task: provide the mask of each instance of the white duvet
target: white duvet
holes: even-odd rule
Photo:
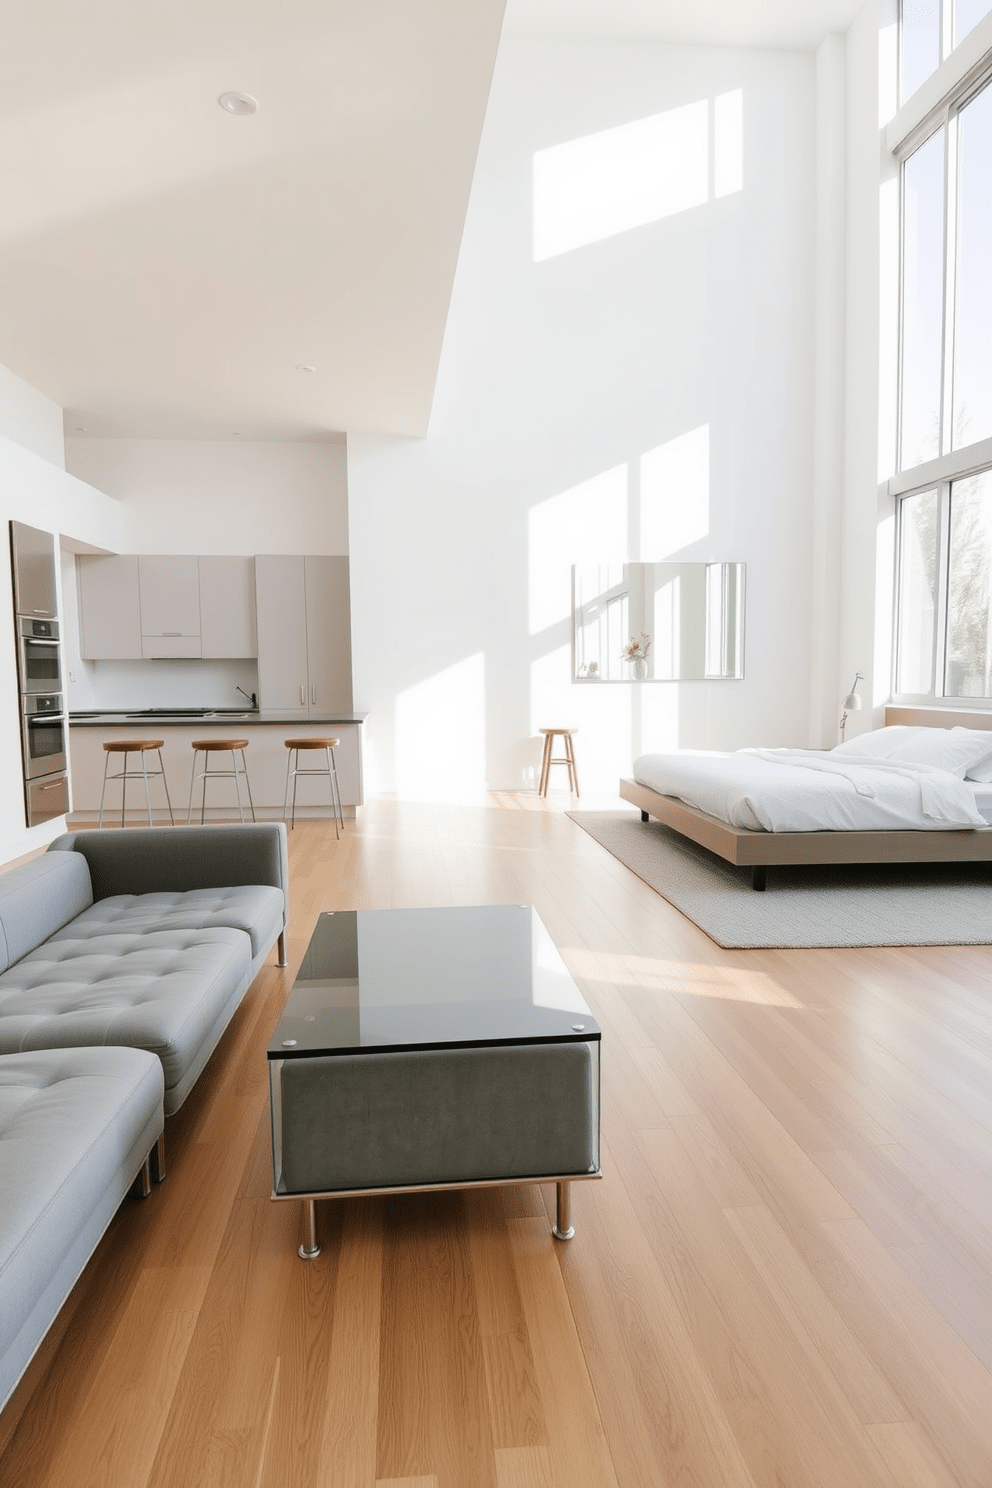
[[[874,757],[805,750],[754,749],[731,752],[694,751],[640,756],[634,763],[634,779],[660,794],[671,796],[738,827],[769,831],[958,829],[987,826],[976,806],[972,786],[941,768]]]

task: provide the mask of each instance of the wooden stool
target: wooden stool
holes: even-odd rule
[[[190,742],[194,752],[187,820],[190,825],[195,782],[198,777],[203,779],[200,825],[204,823],[206,778],[233,778],[235,782],[240,820],[245,821],[243,809],[240,782],[243,776],[247,790],[252,822],[256,821],[244,753],[248,739],[232,739],[210,738]],[[217,752],[230,752],[232,757],[232,769],[210,768],[209,761],[210,755]],[[204,768],[197,774],[197,756],[201,751],[204,755]],[[238,752],[241,757],[240,767],[237,758]]]
[[[171,822],[175,824],[161,752],[164,740],[159,739],[106,741],[102,746],[106,754],[98,824],[101,828],[103,823],[105,791],[108,780],[120,779],[122,783],[121,826],[125,825],[126,780],[143,778],[149,826],[153,824],[148,785],[149,776],[162,776]],[[123,771],[108,775],[110,757],[115,754],[124,754]],[[140,754],[141,771],[128,771],[128,755],[131,751]],[[146,752],[157,751],[159,766],[158,770],[148,770],[145,757]]]
[[[539,795],[546,796],[548,792],[550,769],[552,765],[563,764],[567,766],[570,788],[576,796],[580,794],[571,735],[578,731],[574,728],[542,728],[538,731],[544,735],[544,742],[539,789]],[[556,736],[563,736],[565,755],[557,758],[553,756],[553,741]]]
[[[343,814],[334,753],[334,749],[340,745],[340,738],[324,737],[289,738],[283,742],[288,751],[286,786],[284,805],[284,819],[289,807],[290,778],[293,782],[291,828],[295,826],[295,813],[297,780],[300,775],[315,775],[326,776],[329,780],[336,835],[339,838],[344,825]],[[324,750],[326,763],[324,768],[299,768],[299,751]]]

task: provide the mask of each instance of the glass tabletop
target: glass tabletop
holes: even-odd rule
[[[598,1040],[601,1032],[532,905],[515,904],[478,907],[345,911],[321,914],[268,1050],[268,1059],[406,1049]]]

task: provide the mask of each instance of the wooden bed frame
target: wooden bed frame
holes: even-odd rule
[[[871,863],[925,863],[978,861],[992,862],[992,827],[938,831],[915,830],[772,832],[735,827],[674,797],[662,795],[626,777],[620,781],[620,796],[640,809],[643,822],[652,817],[734,865],[752,868],[752,888],[761,891],[766,888],[766,873],[769,866]],[[932,727],[962,726],[992,730],[992,715],[890,706],[885,711],[885,724],[920,724]]]

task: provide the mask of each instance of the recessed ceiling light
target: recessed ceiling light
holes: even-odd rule
[[[88,426],[77,425],[79,426],[75,426],[75,432],[82,433],[88,432]]]
[[[221,94],[217,101],[224,110],[234,115],[243,116],[254,114],[258,108],[258,101],[253,97],[245,93],[234,91],[229,91]]]
[[[303,373],[314,373],[316,370],[315,366],[307,364],[297,364],[295,369]]]

